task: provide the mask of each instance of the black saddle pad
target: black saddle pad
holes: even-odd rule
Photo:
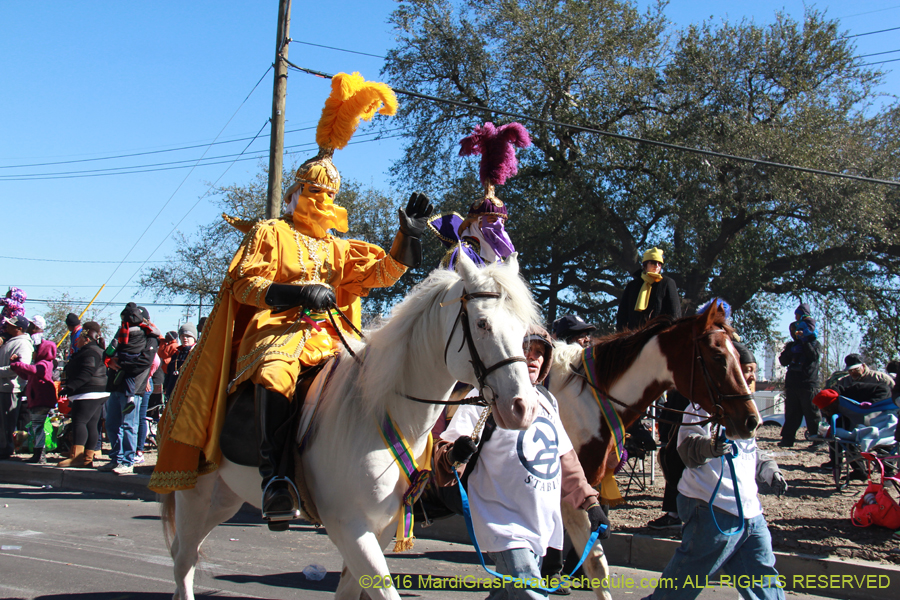
[[[220,445],[223,455],[230,461],[239,465],[255,467],[259,467],[259,444],[256,438],[255,423],[254,390],[252,383],[246,382],[228,397],[225,420],[220,438]]]

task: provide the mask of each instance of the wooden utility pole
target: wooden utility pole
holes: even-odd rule
[[[276,218],[280,215],[282,200],[282,180],[284,137],[284,115],[286,100],[287,73],[288,67],[286,60],[288,56],[291,4],[291,0],[279,0],[279,7],[274,74],[273,104],[271,122],[270,151],[266,213],[266,219]]]

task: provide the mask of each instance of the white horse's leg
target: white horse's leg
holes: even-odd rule
[[[392,585],[385,586],[385,582],[390,581],[390,575],[379,538],[369,530],[364,522],[350,522],[338,527],[329,528],[329,536],[340,552],[344,560],[341,580],[335,595],[335,600],[358,600],[363,590],[371,600],[399,600],[400,596]],[[373,582],[372,586],[364,590],[360,583],[360,577]]]
[[[355,577],[350,571],[345,561],[342,567],[341,578],[336,594],[336,598],[349,598],[363,600],[373,600],[363,588],[359,585],[359,577]],[[394,528],[388,527],[384,531],[380,537],[379,542],[381,548],[384,549],[392,539]]]
[[[566,502],[561,503],[564,526],[572,541],[577,553],[582,552],[590,536],[590,523],[585,511],[573,508]],[[597,541],[584,563],[583,568],[587,576],[592,579],[598,579],[602,581],[608,581],[609,570],[607,561],[601,543]],[[608,588],[598,587],[593,590],[599,600],[613,600]]]
[[[243,500],[228,488],[217,474],[213,473],[198,478],[197,485],[192,489],[175,492],[175,536],[170,550],[174,563],[174,573],[176,588],[173,600],[194,600],[193,589],[193,581],[201,544],[212,530],[219,524],[232,517],[242,506]]]

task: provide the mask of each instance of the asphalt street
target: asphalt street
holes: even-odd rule
[[[0,486],[0,598],[29,600],[170,600],[173,591],[172,564],[164,541],[157,503],[123,495],[115,496],[6,484]],[[242,513],[214,530],[203,545],[204,559],[195,579],[195,593],[201,598],[330,599],[338,583],[342,561],[323,529],[293,524],[289,532],[272,534],[256,514]],[[488,576],[479,565],[471,546],[418,538],[414,552],[388,555],[388,563],[404,598],[475,600],[487,597],[487,588],[458,590],[447,586]],[[614,598],[641,598],[651,592],[639,586],[660,574],[614,566],[611,576],[625,586],[630,579],[633,588],[614,590]],[[735,589],[712,586],[699,595],[704,600],[738,598]],[[320,565],[327,572],[321,581],[308,580],[301,572],[310,565]],[[569,598],[595,598],[592,592],[576,591]],[[788,594],[788,598],[812,599],[816,596]]]

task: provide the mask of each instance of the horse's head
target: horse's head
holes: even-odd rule
[[[447,332],[446,362],[450,373],[459,380],[474,385],[490,401],[495,401],[494,416],[498,426],[508,429],[525,429],[533,422],[537,409],[537,396],[530,381],[523,355],[523,341],[528,324],[540,321],[537,307],[526,284],[519,275],[517,258],[513,254],[506,262],[479,268],[461,251],[455,268],[462,279],[453,291],[454,301],[459,302],[459,311],[453,310],[455,304],[447,305],[445,321]]]
[[[732,329],[727,325],[724,310],[715,300],[703,313],[680,321],[672,330],[690,326],[691,340],[676,346],[667,344],[663,350],[667,357],[678,390],[713,416],[714,421],[723,425],[727,436],[732,439],[745,439],[753,437],[761,420],[751,393],[743,376],[738,353],[732,341]],[[686,346],[692,350],[686,352]]]

